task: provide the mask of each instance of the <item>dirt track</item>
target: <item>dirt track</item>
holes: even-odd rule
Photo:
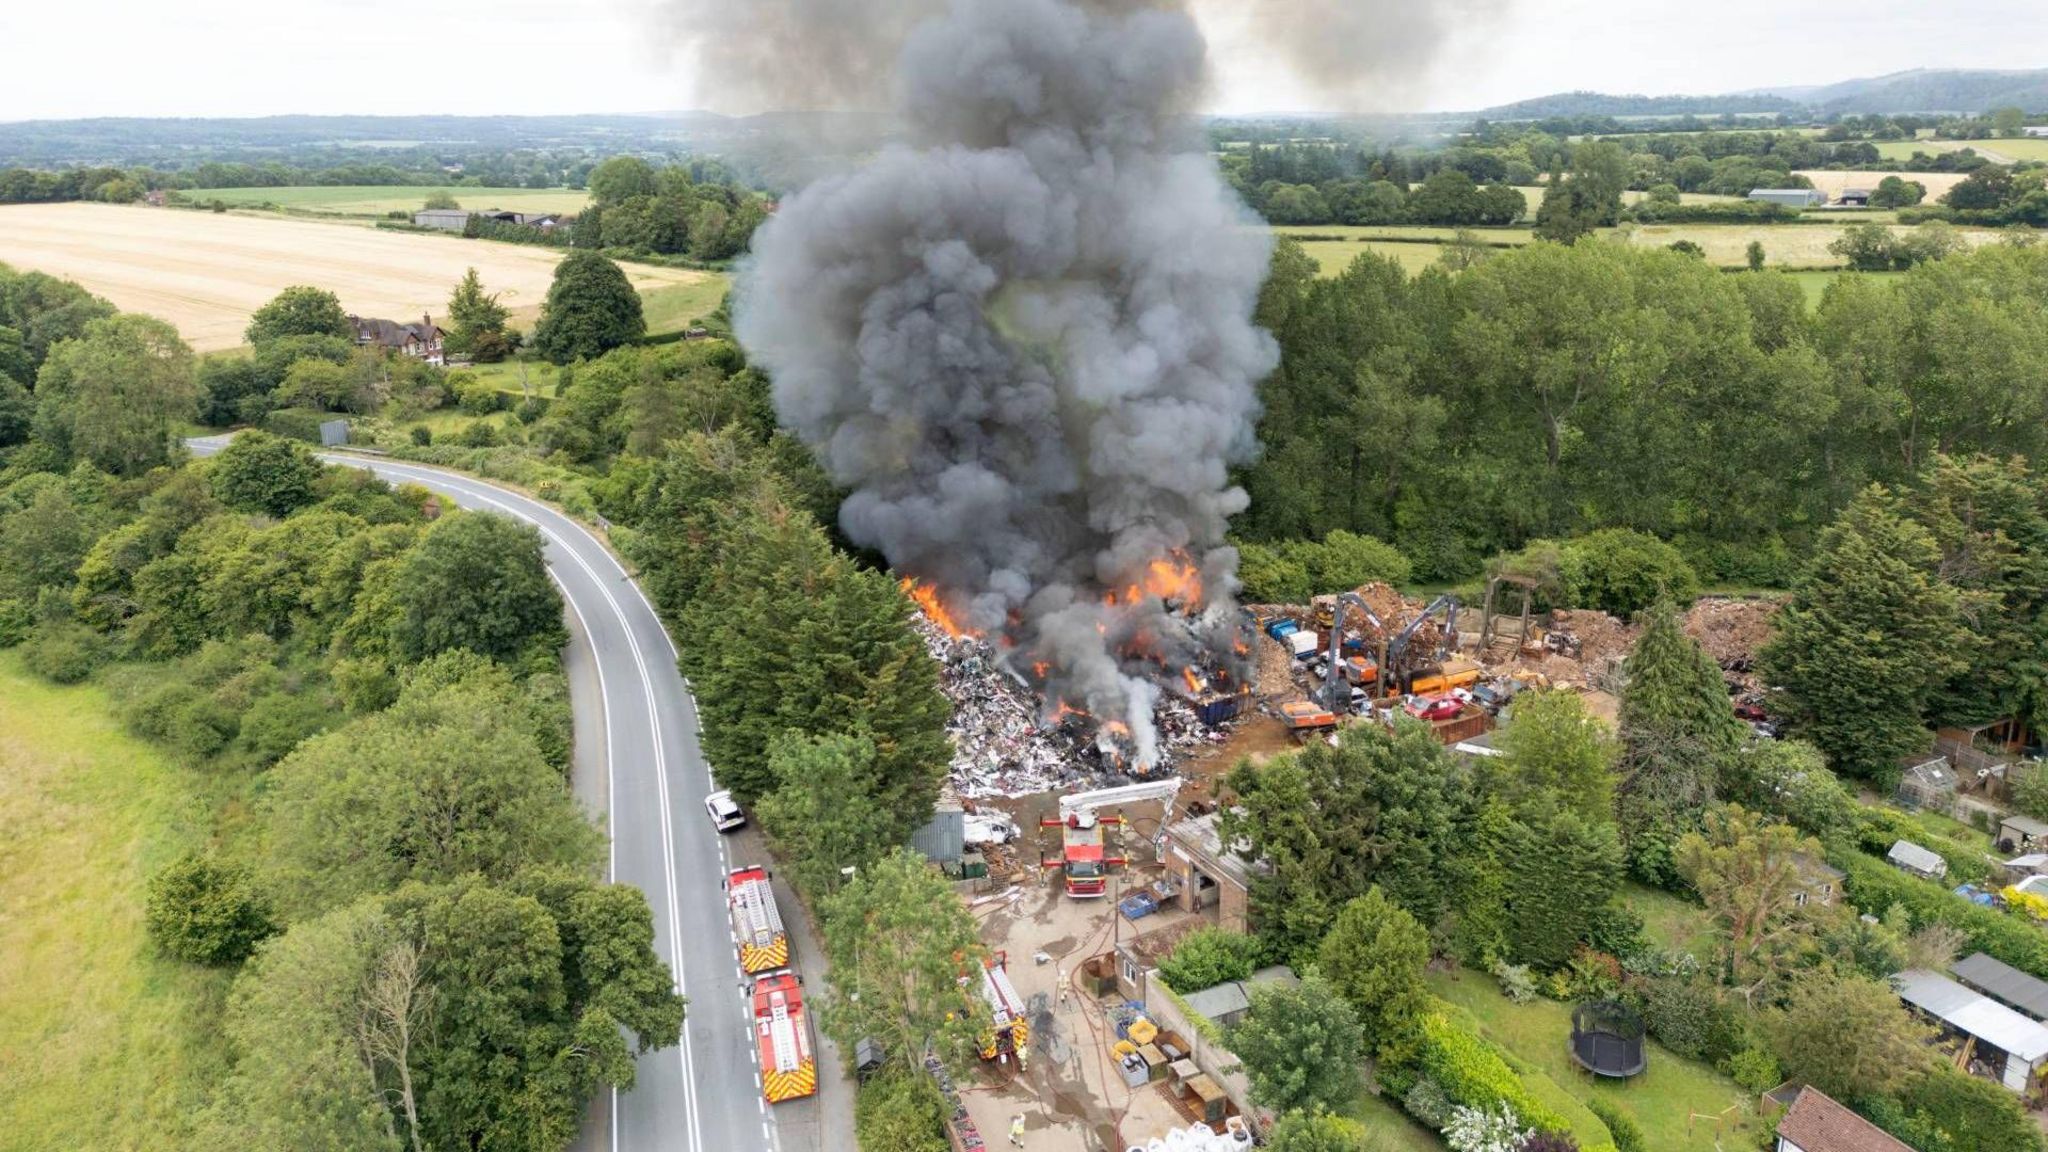
[[[125,309],[171,321],[194,347],[203,351],[238,346],[250,314],[284,287],[304,283],[335,291],[349,312],[402,320],[429,313],[442,317],[451,289],[471,265],[517,317],[530,321],[546,293],[559,250],[304,221],[133,206],[64,203],[0,206],[0,263],[73,279]],[[628,264],[628,274],[640,289],[704,279],[703,272]]]

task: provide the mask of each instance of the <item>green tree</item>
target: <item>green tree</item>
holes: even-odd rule
[[[1428,934],[1421,924],[1375,889],[1346,903],[1319,947],[1320,971],[1356,1011],[1364,1042],[1384,1068],[1404,1066],[1414,1058],[1421,1037],[1420,1022],[1430,1003],[1422,975],[1430,956]]]
[[[62,589],[72,584],[77,570],[92,547],[97,530],[90,509],[83,508],[70,488],[53,477],[42,476],[9,492],[22,506],[8,512],[6,500],[0,500],[0,597],[33,603],[43,589]]]
[[[1894,209],[1919,205],[1927,194],[1925,185],[1917,181],[1909,181],[1897,175],[1886,175],[1871,193],[1870,206],[1874,209]]]
[[[540,354],[558,365],[597,357],[611,349],[639,340],[647,331],[640,298],[618,265],[596,252],[581,250],[570,253],[558,266],[534,333],[534,347]]]
[[[2024,136],[2027,119],[2025,111],[2017,107],[2007,107],[1994,110],[1990,116],[1995,133],[2001,138],[2016,138]]]
[[[860,1147],[884,1148],[897,1152],[947,1152],[949,1145],[945,1135],[946,1104],[934,1081],[924,1075],[907,1075],[892,1070],[861,1085],[855,1099],[855,1131]]]
[[[200,359],[197,370],[198,402],[198,418],[201,423],[218,428],[259,417],[270,407],[265,397],[274,383],[262,376],[253,360],[238,356],[210,356]]]
[[[1913,1020],[1887,983],[1858,975],[1817,971],[1794,981],[1783,1007],[1765,1016],[1765,1026],[1785,1074],[1830,1094],[1850,1098],[1894,1092],[1928,1064],[1931,1055],[1923,1042],[1928,1029]]]
[[[1619,219],[1621,195],[1630,181],[1628,157],[1617,144],[1605,141],[1587,141],[1572,149],[1573,168],[1568,179],[1550,181],[1536,216],[1536,235],[1561,244],[1571,244],[1598,228],[1613,226]]]
[[[531,526],[487,513],[446,515],[427,530],[417,546],[391,562],[394,566],[389,617],[380,622],[388,631],[389,651],[404,662],[415,662],[445,651],[462,649],[509,662],[535,652],[552,653],[560,647],[565,635],[561,602],[545,571],[540,533]]]
[[[810,737],[790,731],[775,740],[768,752],[768,767],[777,783],[773,791],[762,797],[756,808],[761,824],[775,842],[800,889],[814,899],[830,894],[841,881],[842,869],[867,867],[898,842],[896,817],[882,806],[876,751],[871,739],[839,734]]]
[[[337,296],[332,292],[309,286],[293,286],[285,289],[254,313],[244,334],[248,344],[259,345],[284,337],[324,335],[345,339],[353,338],[353,330]]]
[[[1577,945],[1588,939],[1599,917],[1618,893],[1623,873],[1623,853],[1614,829],[1568,810],[1549,813],[1519,832],[1516,854],[1509,866],[1507,942],[1510,955],[1518,962],[1544,969],[1561,968]]]
[[[1773,709],[1823,752],[1838,772],[1878,780],[1896,771],[1898,759],[1925,746],[1924,711],[1939,687],[1965,667],[1958,594],[1938,578],[1939,547],[1929,531],[1901,515],[1896,499],[1874,487],[1862,493],[1820,537],[1814,556],[1776,620],[1775,636],[1759,655],[1764,677],[1784,691]]]
[[[1750,997],[1781,976],[1807,945],[1803,912],[1811,869],[1824,858],[1819,842],[1803,837],[1790,825],[1759,819],[1737,806],[1710,811],[1701,831],[1685,834],[1674,849],[1674,864],[1679,874],[1693,887],[1723,932],[1717,940],[1724,981],[1739,986]]]
[[[475,353],[487,342],[496,347],[488,338],[503,335],[509,312],[499,302],[497,294],[486,293],[475,268],[471,266],[453,291],[449,300],[448,313],[453,327],[449,337],[452,351]]]
[[[38,377],[35,436],[53,449],[120,476],[134,476],[173,460],[178,450],[174,425],[195,415],[197,394],[191,350],[167,323],[134,313],[90,321],[80,337],[54,346]]]
[[[861,1038],[875,1038],[912,1075],[922,1075],[922,1054],[930,1044],[944,1059],[957,1064],[971,1044],[986,1013],[977,985],[960,979],[963,970],[971,972],[984,950],[971,916],[940,874],[907,848],[885,855],[821,903],[822,941],[835,994],[821,1015],[825,1031],[847,1052]]]
[[[1719,783],[1748,736],[1745,726],[1734,716],[1718,666],[1681,628],[1675,610],[1662,603],[1647,614],[1644,629],[1628,661],[1619,719],[1621,750],[1617,811],[1631,870],[1644,881],[1668,887],[1677,880],[1670,854],[1680,836],[1696,827],[1703,810],[1714,800]]]
[[[659,179],[653,167],[640,158],[631,156],[613,156],[598,164],[586,177],[586,185],[595,203],[601,207],[609,207],[635,197],[652,196],[660,192]]]
[[[423,204],[423,210],[459,210],[461,206],[458,200],[448,190],[438,190],[428,194]]]
[[[1335,1110],[1348,1107],[1358,1095],[1364,1046],[1358,1020],[1349,1002],[1325,979],[1311,971],[1298,986],[1259,984],[1249,989],[1250,1006],[1246,1019],[1228,1032],[1229,1048],[1240,1058],[1251,1081],[1251,1096],[1258,1105],[1280,1113],[1298,1110]]]
[[[1897,251],[1897,242],[1891,229],[1884,225],[1873,223],[1860,223],[1845,229],[1842,235],[1829,244],[1829,252],[1845,261],[1851,269],[1862,271],[1885,271],[1894,268]]]
[[[1298,543],[1287,548],[1287,554],[1305,566],[1313,592],[1347,591],[1372,582],[1395,584],[1405,583],[1411,575],[1410,563],[1393,547],[1377,539],[1356,534],[1340,528],[1331,531],[1318,544]]]
[[[1695,571],[1676,548],[1652,536],[1625,528],[1599,530],[1571,540],[1560,549],[1560,579],[1566,601],[1573,606],[1589,607],[1627,618],[1665,599],[1685,604],[1697,595],[1699,585]]]
[[[1273,1152],[1365,1152],[1367,1146],[1367,1130],[1355,1121],[1323,1112],[1292,1111],[1281,1116],[1266,1145]]]
[[[316,500],[315,486],[323,469],[304,445],[257,430],[242,433],[215,457],[210,466],[211,485],[214,496],[229,508],[281,518]]]
[[[23,443],[28,439],[32,428],[35,405],[34,399],[24,386],[6,373],[0,371],[0,449]]]
[[[1158,971],[1172,989],[1185,996],[1226,982],[1247,980],[1258,965],[1260,949],[1256,938],[1214,926],[1205,926],[1187,934],[1175,943],[1173,950],[1160,964]]]
[[[1497,737],[1500,750],[1498,781],[1500,790],[1518,809],[1534,805],[1567,809],[1599,823],[1613,823],[1616,747],[1612,734],[1588,711],[1580,694],[1567,691],[1544,691],[1524,694],[1516,700],[1510,721]]]
[[[254,889],[247,871],[204,856],[186,856],[161,870],[149,881],[144,923],[152,939],[170,955],[200,964],[229,965],[241,963],[262,941],[278,931],[266,902]]]
[[[534,866],[587,867],[598,862],[601,839],[563,787],[559,771],[542,756],[525,713],[497,686],[481,680],[404,695],[392,707],[308,740],[272,770],[261,811],[272,838],[278,895],[290,910],[321,910],[413,880],[438,883],[473,873],[502,881]]]
[[[1746,249],[1746,262],[1750,271],[1762,271],[1766,262],[1766,251],[1761,241],[1751,240]]]
[[[393,938],[393,928],[376,901],[365,901],[298,924],[260,949],[235,980],[223,1018],[223,1030],[237,1058],[219,1086],[215,1120],[223,1146],[300,1148],[330,1152],[400,1152],[408,1147],[381,1090],[379,1070],[366,1060],[356,1037],[363,1015],[359,992]]]

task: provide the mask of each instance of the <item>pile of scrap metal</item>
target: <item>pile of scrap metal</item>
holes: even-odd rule
[[[948,730],[954,746],[950,777],[955,788],[965,798],[1016,797],[1049,791],[1095,788],[1133,780],[1132,768],[1113,746],[1106,751],[1093,719],[1046,701],[1013,671],[1002,664],[993,645],[971,637],[953,638],[920,614],[911,618],[940,670],[940,688],[953,707]],[[1225,740],[1229,724],[1207,726],[1190,703],[1174,692],[1161,692],[1153,714],[1159,737],[1159,759],[1146,776],[1171,775],[1190,749]]]

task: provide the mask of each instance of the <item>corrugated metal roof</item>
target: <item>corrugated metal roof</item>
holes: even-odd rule
[[[2021,815],[2007,815],[2001,822],[2001,827],[2010,827],[2021,832],[2028,837],[2038,837],[2048,833],[2048,823]]]
[[[2005,1004],[2039,1020],[2048,1017],[2048,983],[1981,952],[1972,955],[1954,966],[1954,973],[1959,980]]]
[[[1891,977],[1902,1000],[1953,1027],[2032,1065],[2048,1054],[2048,1028],[1947,977],[1922,969],[1911,969]]]

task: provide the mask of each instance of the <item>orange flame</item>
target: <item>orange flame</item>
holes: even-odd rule
[[[1183,677],[1190,693],[1199,696],[1204,690],[1203,684],[1191,666],[1184,666],[1182,670]]]
[[[1150,561],[1143,579],[1143,588],[1146,593],[1164,599],[1177,599],[1189,604],[1199,603],[1203,596],[1203,588],[1199,571],[1184,554],[1176,552],[1167,557]]]
[[[955,639],[973,635],[971,631],[959,625],[945,606],[935,586],[910,578],[905,578],[900,581],[901,588],[915,603],[923,614],[949,636]]]

